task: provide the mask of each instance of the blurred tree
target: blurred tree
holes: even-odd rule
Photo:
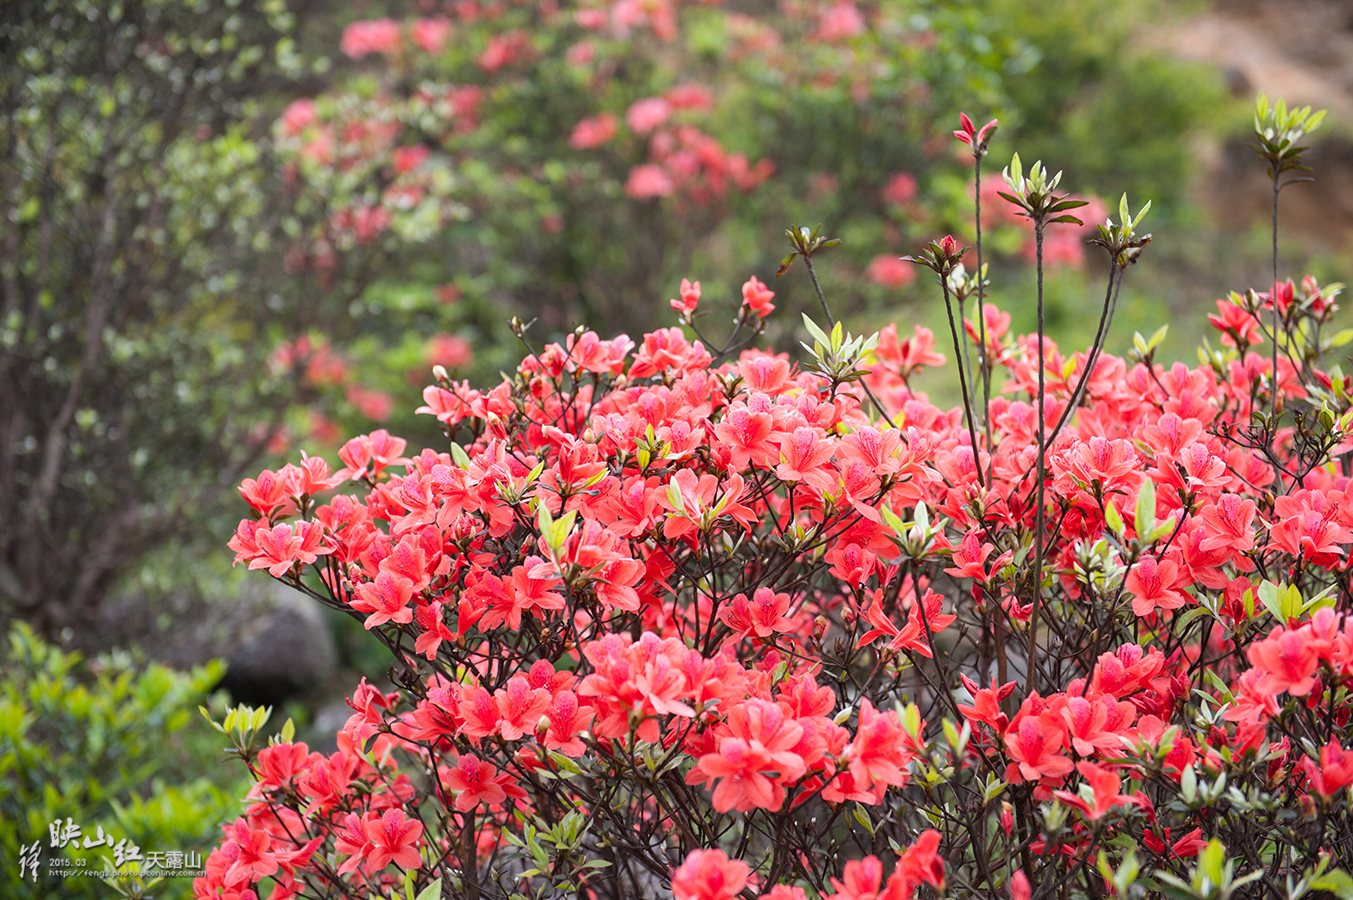
[[[0,9],[0,367],[0,596],[5,616],[19,614],[48,635],[79,629],[114,577],[146,548],[175,534],[260,451],[284,396],[265,374],[268,321],[290,307],[274,254],[281,205],[276,170],[257,134],[263,98],[303,74],[300,56],[291,37],[296,19],[283,0],[141,0],[134,2],[15,0]]]

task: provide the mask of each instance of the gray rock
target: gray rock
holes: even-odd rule
[[[228,668],[222,684],[237,702],[277,706],[289,699],[306,697],[325,688],[337,672],[338,654],[333,637],[320,608],[315,601],[279,583],[271,583],[253,603],[253,614],[243,625],[233,643],[236,647],[227,656]]]

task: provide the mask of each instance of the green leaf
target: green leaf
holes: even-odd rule
[[[1348,873],[1341,869],[1335,869],[1311,881],[1310,888],[1316,891],[1326,891],[1332,893],[1341,900],[1353,900],[1353,878]]]
[[[920,731],[921,725],[919,709],[915,703],[911,703],[903,710],[902,721],[904,729],[908,734],[916,738],[920,737]]]
[[[802,317],[806,328],[815,341],[824,349],[831,347],[831,340],[826,333],[821,330],[805,313]]]
[[[1211,668],[1206,668],[1203,670],[1205,676],[1209,681],[1225,702],[1232,702],[1233,700],[1229,685]]]
[[[1266,580],[1259,585],[1258,592],[1259,600],[1270,613],[1276,618],[1283,619],[1280,597],[1280,590],[1279,586],[1270,581]]]
[[[1197,774],[1194,766],[1190,765],[1184,768],[1181,774],[1180,787],[1180,791],[1181,795],[1186,802],[1191,803],[1197,798]]]
[[[906,526],[902,519],[885,503],[878,505],[878,509],[884,521],[896,534],[901,535],[905,534],[906,530]]]
[[[1189,626],[1194,621],[1203,616],[1212,615],[1211,611],[1203,607],[1198,607],[1189,610],[1179,617],[1177,624],[1178,628],[1181,632]]]
[[[257,731],[263,727],[270,717],[272,711],[272,707],[259,707],[250,718],[249,726],[249,730],[253,731]]]
[[[1131,227],[1135,229],[1136,227],[1142,220],[1150,209],[1152,204],[1149,199],[1132,222]]]
[[[861,804],[856,803],[853,812],[853,816],[857,822],[869,832],[871,836],[874,835],[874,826],[868,813]]]
[[[1198,873],[1208,880],[1215,887],[1220,887],[1223,883],[1223,873],[1222,869],[1225,858],[1225,849],[1220,840],[1213,838],[1199,856]],[[1186,774],[1194,770],[1191,766],[1184,770]]]
[[[1280,601],[1281,619],[1285,621],[1298,618],[1303,614],[1305,604],[1299,589],[1294,585],[1289,585],[1281,594]]]
[[[422,890],[414,900],[440,900],[442,893],[442,879],[439,877]]]
[[[913,510],[913,514],[914,520],[917,526],[923,529],[928,529],[930,525],[928,507],[923,503],[918,503]]]
[[[1149,478],[1144,478],[1136,500],[1135,515],[1135,526],[1138,536],[1144,539],[1144,536],[1154,530],[1155,525],[1156,497],[1154,482]]]
[[[1124,522],[1113,501],[1111,499],[1106,500],[1104,513],[1106,525],[1121,538],[1126,533],[1126,527]]]
[[[199,705],[198,709],[201,714],[213,728],[219,732],[225,732],[222,726],[213,720],[208,710],[203,706]]]

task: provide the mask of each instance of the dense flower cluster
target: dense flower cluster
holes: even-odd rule
[[[880,335],[860,380],[834,378],[762,350],[726,358],[674,328],[606,341],[586,330],[527,355],[513,376],[489,391],[445,380],[425,389],[423,409],[459,438],[445,451],[410,452],[404,441],[381,430],[348,441],[337,472],[315,457],[245,481],[240,492],[253,511],[230,541],[239,561],[310,590],[382,635],[405,668],[393,693],[362,684],[335,754],[281,742],[256,754],[254,803],[213,855],[199,897],[238,897],[267,875],[282,898],[303,881],[366,897],[395,878],[390,868],[486,877],[482,862],[580,812],[604,845],[642,861],[648,873],[610,874],[636,887],[667,871],[676,897],[733,897],[754,883],[763,897],[912,898],[920,887],[978,883],[990,860],[954,841],[992,826],[1005,837],[1011,886],[1104,857],[1106,834],[1131,835],[1164,866],[1197,855],[1223,827],[1204,804],[1169,802],[1216,785],[1207,803],[1259,809],[1276,789],[1348,823],[1353,618],[1343,614],[1353,486],[1334,462],[1349,446],[1330,416],[1323,437],[1285,427],[1266,445],[1244,424],[1269,403],[1270,360],[1230,347],[1197,368],[1098,355],[1073,415],[1065,415],[1088,360],[1044,341],[1047,537],[1042,659],[1027,656],[1037,419],[1034,338],[1008,334],[1008,315],[984,308],[987,352],[1008,374],[974,448],[961,410],[943,411],[907,386],[918,369],[944,362],[926,328],[901,341],[891,326]],[[916,828],[907,792],[916,778],[979,795],[978,812],[952,813],[942,830]],[[833,870],[811,849],[886,833],[907,846],[888,877],[875,852]],[[1296,356],[1280,358],[1280,403],[1346,398]],[[801,831],[729,860],[710,826],[744,816],[747,836],[792,827]],[[1237,302],[1217,327],[1238,337],[1259,317],[1262,298]],[[1331,310],[1333,293],[1307,280],[1290,308]],[[754,278],[744,290],[746,315],[758,318],[772,293]],[[685,283],[673,307],[686,318],[699,305],[699,284]],[[581,840],[568,852],[596,860],[603,844]],[[850,807],[866,830],[846,829],[836,816]],[[887,413],[870,415],[866,385]],[[575,876],[600,885],[603,866]]]

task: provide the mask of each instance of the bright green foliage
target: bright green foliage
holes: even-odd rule
[[[110,847],[51,849],[49,824],[69,818],[97,841],[97,830],[139,847],[143,859],[149,852],[196,851],[202,859],[248,787],[235,767],[220,766],[219,740],[195,711],[225,670],[219,660],[184,674],[157,664],[142,665],[123,652],[87,660],[44,642],[22,623],[12,628],[0,683],[0,854],[6,863],[0,873],[0,894],[9,900],[33,898],[106,898],[115,893],[111,883],[95,877],[49,877],[48,861],[86,859],[86,867],[99,872],[113,855]],[[42,862],[37,881],[19,877],[19,846],[30,846],[38,840]],[[149,892],[157,898],[191,897],[191,878],[165,878]]]
[[[1305,171],[1311,170],[1302,164],[1300,155],[1308,147],[1294,146],[1308,134],[1318,129],[1323,122],[1327,111],[1321,110],[1313,114],[1310,106],[1288,109],[1284,100],[1280,98],[1274,106],[1270,106],[1266,95],[1260,94],[1256,102],[1254,128],[1260,144],[1254,148],[1270,166],[1269,175],[1277,183],[1282,173],[1290,170]],[[1313,180],[1299,177],[1298,180]]]

